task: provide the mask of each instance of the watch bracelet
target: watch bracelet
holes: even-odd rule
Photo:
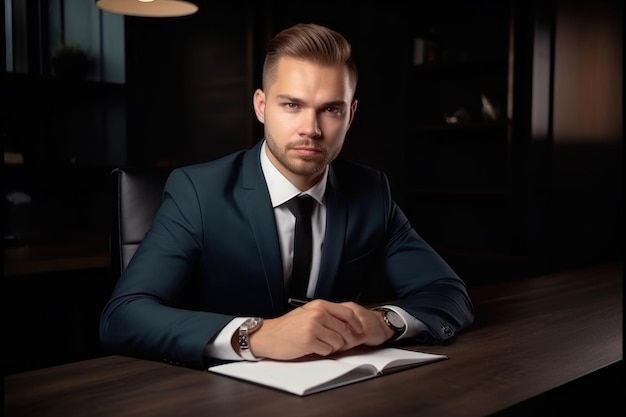
[[[258,361],[263,358],[256,357],[252,352],[250,348],[249,339],[249,335],[260,327],[257,326],[253,328],[252,332],[250,332],[247,323],[252,319],[248,319],[239,327],[238,334],[238,339],[239,353],[242,358],[248,361]],[[259,320],[255,318],[254,320]]]

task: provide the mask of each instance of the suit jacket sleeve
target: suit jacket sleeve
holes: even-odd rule
[[[474,309],[465,284],[445,261],[418,235],[400,209],[392,202],[390,209],[388,234],[389,238],[386,250],[386,273],[400,299],[396,304],[424,323],[428,329],[415,337],[419,343],[430,344],[443,342],[453,338],[461,330],[471,325],[474,320]]]
[[[110,300],[103,311],[100,327],[100,335],[104,346],[118,353],[164,361],[177,365],[201,368],[205,367],[204,349],[208,342],[232,319],[232,315],[211,313],[199,310],[189,295],[197,291],[194,272],[201,254],[203,237],[201,204],[194,184],[183,171],[177,170],[170,175],[164,190],[162,204],[149,231],[116,286]]]
[[[373,283],[378,284],[382,277],[391,291],[390,296],[398,298],[394,303],[424,323],[428,329],[415,337],[419,343],[429,344],[442,342],[452,338],[460,331],[473,323],[474,311],[465,283],[446,262],[416,231],[406,216],[393,200],[385,173],[348,163],[337,162],[329,179],[331,191],[328,195],[328,214],[327,241],[337,229],[345,231],[343,248],[332,248],[342,252],[341,260],[330,295],[339,299],[359,299],[358,289],[364,290]],[[342,206],[346,206],[345,223],[337,214]],[[335,240],[331,239],[329,245]]]

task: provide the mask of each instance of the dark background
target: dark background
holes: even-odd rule
[[[621,52],[621,3],[617,1],[532,1],[370,2],[324,1],[315,2],[263,1],[198,2],[200,12],[183,18],[160,19],[125,17],[125,83],[118,84],[86,79],[60,79],[52,70],[46,43],[46,9],[37,1],[24,2],[28,52],[23,69],[2,74],[2,135],[4,150],[23,154],[23,164],[3,164],[5,263],[8,251],[26,247],[53,247],[57,244],[108,239],[110,194],[108,173],[119,165],[161,169],[210,160],[252,145],[261,138],[262,128],[252,113],[252,92],[259,86],[264,47],[274,33],[296,22],[317,22],[341,31],[352,43],[360,74],[358,90],[359,107],[341,156],[382,169],[389,175],[395,197],[421,235],[443,255],[470,286],[621,259],[623,250],[622,191],[621,56],[614,60],[594,59],[597,53]],[[101,354],[97,341],[97,318],[114,280],[107,267],[3,276],[5,332],[18,341],[5,356],[7,373]],[[501,111],[495,121],[482,116],[481,92]],[[421,65],[415,63],[415,39],[424,39],[428,48]],[[5,198],[15,192],[28,194],[32,202],[18,205]],[[467,120],[452,125],[445,119],[461,109]],[[606,85],[618,73],[619,84]]]

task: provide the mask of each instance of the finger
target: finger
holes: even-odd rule
[[[347,326],[351,332],[358,334],[362,333],[366,328],[354,310],[345,305],[331,302],[324,300],[317,299],[310,302],[301,308],[309,310],[319,309],[325,313],[330,315]],[[329,322],[329,327],[337,330],[337,324],[333,325]],[[341,327],[340,331],[343,332],[347,329]]]
[[[323,333],[318,334],[314,341],[309,344],[312,353],[322,356],[327,356],[339,351],[346,349],[346,345],[345,340],[342,335],[332,331],[326,330],[321,331]]]
[[[319,341],[327,344],[331,346],[333,352],[345,350],[363,343],[365,333],[356,333],[350,325],[343,320],[339,319],[324,308],[318,308],[316,309],[310,309],[307,311],[310,328],[307,331],[310,336],[315,338]]]

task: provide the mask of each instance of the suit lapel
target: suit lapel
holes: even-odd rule
[[[339,185],[331,164],[329,171],[325,202],[327,215],[325,236],[322,251],[321,262],[319,276],[315,293],[315,297],[326,298],[330,297],[332,291],[342,255],[347,219],[347,204],[342,194],[339,189]]]
[[[260,165],[259,153],[261,142],[244,155],[242,171],[242,189],[243,199],[254,235],[259,254],[262,261],[267,285],[274,311],[279,312],[284,309],[285,297],[284,283],[281,257],[274,214],[269,194]]]

